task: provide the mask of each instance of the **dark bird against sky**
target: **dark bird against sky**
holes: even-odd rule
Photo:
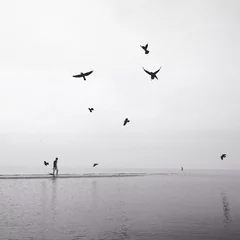
[[[91,113],[94,109],[95,108],[88,108]]]
[[[144,49],[146,55],[147,54],[150,52],[146,49],[148,48],[148,44],[147,44],[144,46],[139,45]]]
[[[124,126],[129,122],[131,121],[127,118],[124,120],[123,126]]]
[[[45,161],[44,160],[44,164],[45,166],[49,165],[49,163]]]
[[[155,78],[158,79],[156,75],[159,71],[160,71],[161,67],[156,71],[154,72],[150,72],[148,71],[143,68],[145,72],[149,74],[150,75],[152,80]]]
[[[94,167],[98,165],[98,163],[94,163],[93,166]]]
[[[87,79],[85,77],[91,74],[93,71],[89,71],[91,72],[81,73],[77,75],[73,75],[73,77],[78,78],[84,77],[82,78],[85,80]]]
[[[221,160],[224,160],[222,159],[226,157],[226,154],[222,154],[221,156]]]

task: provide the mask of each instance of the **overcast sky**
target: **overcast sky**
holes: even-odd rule
[[[1,3],[0,14],[1,39],[0,43],[0,165],[42,166],[42,160],[51,161],[58,157],[60,166],[91,166],[93,162],[99,162],[102,167],[126,167],[191,168],[240,168],[239,154],[240,132],[240,75],[239,71],[240,55],[240,2],[232,0],[91,0],[54,1],[13,0]],[[150,76],[143,71],[142,67],[150,71],[155,71],[162,66],[158,76],[159,80],[151,81]],[[91,70],[95,71],[84,81],[71,76]],[[146,56],[140,46],[149,43],[150,53]],[[222,153],[227,153],[227,158],[223,161],[219,160]],[[126,117],[132,121],[123,127],[123,122]],[[95,109],[93,113],[88,112],[88,106]]]

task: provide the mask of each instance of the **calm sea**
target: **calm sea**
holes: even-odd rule
[[[23,240],[27,239],[40,240],[75,240],[79,239],[96,240],[149,240],[153,239],[172,240],[223,240],[240,240],[240,173],[236,171],[189,171],[179,172],[175,174],[128,177],[85,178],[65,179],[58,178],[48,179],[0,179],[0,239]]]

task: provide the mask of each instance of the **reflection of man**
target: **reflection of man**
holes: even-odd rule
[[[57,165],[58,161],[58,158],[56,158],[53,163],[53,176],[56,170],[56,175],[58,175],[58,169]]]

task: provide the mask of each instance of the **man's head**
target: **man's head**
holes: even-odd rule
[[[58,161],[58,158],[54,159],[57,161]]]

